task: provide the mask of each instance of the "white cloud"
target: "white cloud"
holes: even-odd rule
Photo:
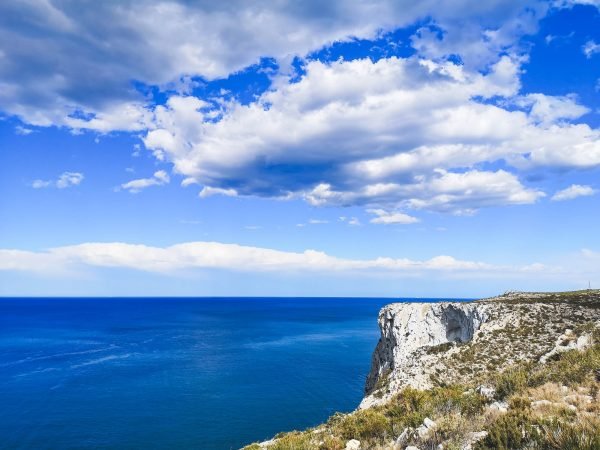
[[[575,31],[571,31],[570,33],[562,35],[553,35],[549,34],[545,36],[545,41],[548,46],[554,42],[565,41],[569,41],[575,35]]]
[[[421,28],[412,38],[412,44],[422,56],[432,59],[438,59],[445,58],[451,55],[458,55],[463,63],[467,66],[480,68],[498,60],[498,55],[505,54],[518,54],[525,53],[519,45],[519,37],[537,32],[539,20],[546,15],[549,5],[543,2],[533,2],[524,7],[515,3],[495,4],[503,10],[504,19],[500,25],[492,28],[479,26],[477,20],[466,20],[454,21],[444,24],[440,28],[427,25]]]
[[[30,128],[19,125],[15,126],[15,133],[19,135],[26,136],[30,134],[35,132],[35,130]]]
[[[590,249],[585,248],[581,250],[581,255],[586,258],[592,259],[596,259],[600,260],[600,252],[594,251]]]
[[[439,170],[439,176],[428,182],[423,183],[420,187],[423,193],[419,198],[412,198],[407,202],[411,207],[419,209],[447,210],[460,214],[471,214],[478,208],[497,205],[507,205],[528,204],[533,203],[546,194],[538,190],[525,188],[520,182],[516,176],[503,170],[494,172],[473,170],[462,173],[451,173]]]
[[[120,185],[120,189],[126,190],[132,193],[137,193],[146,188],[153,186],[157,186],[167,184],[170,182],[170,178],[166,171],[160,170],[154,173],[152,177],[132,180]]]
[[[520,37],[534,31],[550,5],[546,2],[456,0],[442,4],[432,0],[399,3],[388,1],[316,4],[298,6],[292,2],[241,2],[232,4],[157,2],[149,0],[138,3],[123,1],[119,7],[103,2],[86,12],[64,3],[0,5],[0,13],[14,20],[16,25],[0,26],[0,52],[13,64],[0,67],[0,102],[7,111],[39,126],[62,125],[74,130],[91,129],[104,133],[117,129],[140,131],[145,145],[159,161],[172,162],[174,173],[185,176],[181,185],[200,184],[202,198],[214,195],[302,198],[314,205],[359,205],[374,209],[424,209],[469,215],[481,207],[533,203],[544,194],[523,181],[527,170],[542,166],[562,168],[587,168],[600,166],[600,131],[577,121],[587,110],[574,95],[550,96],[539,93],[520,95],[520,78],[527,55],[518,43]],[[425,23],[411,41],[418,52],[414,57],[331,62],[306,61],[304,77],[290,84],[290,60],[335,41],[375,37],[388,30],[418,21]],[[212,79],[226,76],[267,56],[274,56],[283,68],[270,74],[273,86],[253,103],[242,104],[234,99],[217,98],[218,107],[190,94],[194,75]],[[166,104],[154,107],[131,87],[131,79],[170,90]],[[135,180],[120,186],[132,192],[170,181],[156,176]],[[23,32],[22,17],[32,17],[31,33]],[[453,64],[444,59],[456,53],[465,64]],[[99,27],[95,18],[100,10],[107,26]],[[28,70],[32,58],[36,60],[36,71]],[[16,42],[5,49],[1,42]]]
[[[514,175],[502,170],[495,172],[479,171],[475,170],[462,173],[452,173],[437,169],[430,177],[418,176],[412,184],[384,183],[370,184],[356,191],[335,191],[329,184],[320,184],[304,196],[310,204],[317,206],[385,203],[398,205],[409,208],[452,212],[456,214],[472,214],[479,208],[500,205],[533,203],[546,194],[538,190],[525,188]]]
[[[221,195],[226,196],[233,197],[237,196],[237,192],[233,189],[229,189],[215,188],[206,186],[199,192],[199,197],[206,198],[215,195]],[[192,184],[193,180],[189,178],[183,181],[185,182],[189,180],[185,185]]]
[[[576,5],[585,5],[594,6],[600,8],[600,0],[554,0],[553,6],[559,8],[571,8]]]
[[[57,125],[65,126],[76,132],[79,130],[91,130],[103,133],[107,133],[114,130],[127,131],[139,131],[146,130],[147,126],[151,119],[151,112],[148,106],[143,103],[135,101],[128,102],[116,102],[105,106],[102,110],[84,115],[82,117],[70,115],[47,119],[43,118],[30,120],[30,123],[42,126]]]
[[[72,273],[86,267],[99,267],[129,269],[149,272],[171,274],[192,269],[215,269],[257,272],[288,272],[292,271],[313,272],[343,272],[416,273],[432,271],[453,272],[519,272],[525,269],[520,267],[496,266],[488,263],[458,260],[450,256],[443,255],[420,261],[401,258],[378,257],[374,259],[360,260],[338,258],[317,250],[306,250],[302,252],[289,252],[264,248],[214,242],[189,242],[166,247],[154,247],[122,243],[89,243],[55,248],[40,252],[0,249],[0,270],[21,271],[38,273],[50,275],[58,273]]]
[[[80,173],[74,172],[66,172],[61,174],[56,182],[56,187],[60,189],[69,188],[67,187],[75,186],[79,185],[84,179],[84,175]]]
[[[514,102],[522,107],[526,107],[530,108],[529,113],[529,117],[535,121],[546,124],[550,124],[562,120],[569,120],[576,119],[589,112],[588,108],[577,103],[577,99],[575,95],[559,96],[549,96],[541,94],[530,94],[519,98]]]
[[[193,2],[152,0],[109,2],[95,2],[84,9],[75,3],[35,0],[23,2],[0,2],[0,16],[6,19],[0,27],[0,53],[3,63],[0,67],[0,103],[6,113],[19,116],[28,123],[42,126],[57,125],[98,131],[143,129],[146,115],[144,96],[132,87],[131,80],[187,94],[195,81],[190,77],[199,76],[209,79],[222,78],[258,62],[263,57],[277,59],[283,67],[296,55],[302,56],[337,41],[345,41],[355,38],[373,39],[381,33],[427,19],[445,31],[442,40],[419,41],[418,47],[437,55],[463,52],[465,60],[473,64],[487,64],[496,60],[500,51],[515,50],[515,42],[524,34],[531,32],[548,7],[544,1],[497,0],[489,3],[472,0],[436,1],[357,0],[350,5],[342,0],[299,3],[289,0],[275,2],[264,0],[249,2],[238,0],[224,2],[202,1]]]
[[[556,201],[562,201],[574,199],[578,197],[585,196],[590,196],[596,194],[597,192],[596,190],[589,186],[574,184],[564,189],[557,192],[552,196],[551,200]]]
[[[583,45],[582,50],[585,55],[588,59],[590,58],[597,53],[600,53],[600,44],[599,44],[592,40],[589,40]]]
[[[52,181],[37,179],[32,182],[32,187],[35,189],[39,189],[49,187],[53,185],[53,183]]]
[[[34,181],[31,186],[36,189],[54,187],[59,189],[63,189],[79,185],[83,181],[84,177],[83,173],[75,172],[64,172],[55,180],[44,180],[38,179]]]
[[[317,225],[328,224],[329,222],[328,220],[318,219],[310,219],[306,222],[308,223],[300,223],[296,224],[296,226],[302,228],[307,226],[308,225]],[[344,218],[345,219],[341,221],[343,221],[346,219]]]
[[[355,217],[351,217],[348,221],[348,225],[353,226],[360,226],[361,224],[360,220],[359,219]]]
[[[486,75],[451,63],[436,63],[418,58],[338,61],[329,64],[316,61],[307,63],[305,76],[296,83],[279,82],[278,88],[263,94],[256,103],[242,105],[234,101],[224,106],[222,120],[206,121],[203,112],[189,97],[173,98],[164,106],[156,107],[154,126],[145,139],[145,145],[173,163],[175,171],[204,186],[207,194],[216,189],[238,194],[283,198],[300,197],[315,205],[364,205],[389,209],[404,207],[465,212],[488,206],[532,203],[543,195],[540,191],[523,185],[519,179],[520,171],[541,166],[568,168],[600,166],[600,132],[584,124],[570,123],[588,111],[573,95],[557,97],[535,94],[518,97],[520,60],[504,55]],[[502,171],[481,170],[480,165],[502,160],[509,166]],[[449,191],[442,184],[460,182],[465,188]],[[290,170],[302,173],[302,177],[289,177]],[[504,102],[479,101],[501,97]]]
[[[370,209],[366,211],[377,216],[369,221],[372,223],[377,224],[410,224],[415,223],[420,221],[417,218],[400,212],[392,212],[386,211],[382,209]]]
[[[360,221],[357,217],[351,217],[341,216],[340,218],[339,216],[339,221],[344,222],[351,226],[358,226],[362,225]]]

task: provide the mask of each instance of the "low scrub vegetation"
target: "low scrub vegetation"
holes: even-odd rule
[[[577,331],[592,333],[592,345],[583,351],[572,350],[558,355],[547,363],[520,363],[500,373],[481,378],[478,383],[495,388],[493,398],[481,395],[474,385],[451,384],[427,390],[404,389],[387,404],[347,414],[335,414],[323,425],[301,432],[296,431],[280,435],[267,449],[271,450],[344,450],[347,440],[356,439],[361,442],[361,449],[391,449],[414,445],[422,449],[436,448],[441,442],[444,449],[460,449],[474,433],[485,431],[486,435],[473,444],[473,449],[533,449],[548,450],[569,449],[600,450],[600,401],[599,397],[600,367],[600,331],[589,324]],[[419,434],[416,430],[423,424],[427,417],[436,423],[428,432]],[[394,447],[393,443],[405,431],[406,440],[400,446]],[[261,450],[259,444],[253,444],[245,450]],[[506,411],[493,406],[502,401]]]

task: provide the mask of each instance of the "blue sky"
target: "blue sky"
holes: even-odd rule
[[[598,1],[405,1],[311,2],[204,2],[130,1],[91,3],[51,0],[0,4],[0,295],[188,295],[489,296],[509,289],[548,290],[600,286],[600,7]]]

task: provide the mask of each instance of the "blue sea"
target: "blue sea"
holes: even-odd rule
[[[390,299],[324,298],[82,298],[13,299],[0,299],[0,447],[17,449],[150,448],[234,449],[254,441],[266,439],[281,431],[304,428],[318,424],[337,411],[351,411],[360,403],[372,352],[378,340],[377,313]]]

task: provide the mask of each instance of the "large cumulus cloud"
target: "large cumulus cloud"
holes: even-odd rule
[[[429,56],[456,53],[469,41],[471,50],[463,55],[466,63],[485,64],[514,45],[518,36],[531,31],[546,9],[545,2],[535,1],[496,0],[483,2],[471,0],[438,1],[428,0],[416,2],[407,0],[313,1],[215,1],[131,0],[24,0],[0,3],[0,108],[4,113],[18,116],[28,123],[41,126],[58,125],[102,131],[144,129],[147,101],[134,87],[134,82],[174,89],[184,88],[191,77],[198,76],[208,80],[223,77],[256,63],[263,57],[275,58],[284,64],[294,55],[303,56],[333,42],[359,38],[370,39],[383,32],[422,21],[427,26],[416,36],[414,45]],[[446,35],[442,41],[431,36],[431,26]]]
[[[175,171],[186,177],[185,184],[198,183],[215,193],[221,192],[276,197],[302,197],[316,205],[343,205],[358,204],[470,213],[483,206],[532,203],[545,194],[521,183],[518,172],[537,166],[572,167],[593,167],[600,164],[600,133],[587,125],[570,122],[588,111],[572,97],[552,97],[541,94],[519,96],[520,59],[504,55],[485,74],[451,62],[438,63],[414,56],[410,58],[387,58],[374,62],[368,59],[327,63],[313,61],[307,64],[305,77],[294,83],[282,82],[254,103],[243,105],[234,101],[222,106],[220,121],[212,120],[213,110],[200,100],[190,96],[177,96],[155,109],[152,127],[144,139],[145,145],[160,158],[172,161]]]
[[[520,75],[527,55],[520,38],[533,32],[550,7],[570,7],[577,2],[495,0],[483,2],[471,0],[437,1],[379,0],[308,2],[279,1],[231,2],[145,0],[137,1],[26,0],[0,3],[0,110],[29,124],[93,130],[103,133],[119,130],[138,132],[158,160],[173,164],[173,172],[184,176],[183,185],[199,184],[201,197],[217,194],[301,198],[315,205],[362,205],[373,210],[383,210],[382,217],[400,217],[405,209],[445,211],[467,215],[482,207],[533,203],[545,195],[539,187],[526,183],[524,174],[534,167],[585,168],[600,166],[600,132],[577,120],[589,110],[574,95],[550,96],[539,93],[520,94]],[[303,57],[333,42],[358,38],[371,39],[408,24],[418,28],[409,41],[415,56],[333,61],[306,60],[303,73],[294,73],[289,64],[293,56]],[[200,78],[206,81],[226,77],[266,57],[276,59],[281,69],[271,74],[271,87],[248,105],[225,96],[214,100],[194,96],[190,86]],[[134,86],[152,86],[167,97],[165,105],[155,105]],[[168,174],[163,177],[134,180],[134,186],[165,184]]]

